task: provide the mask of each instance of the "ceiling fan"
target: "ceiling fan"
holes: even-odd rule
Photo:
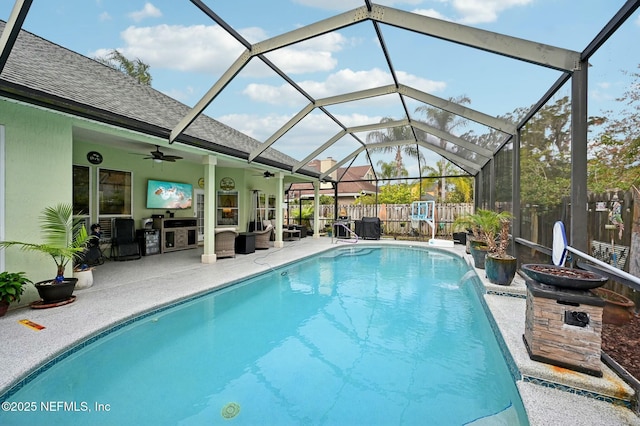
[[[151,159],[155,161],[153,162],[164,162],[162,161],[171,162],[175,162],[175,161],[183,158],[183,157],[172,155],[166,155],[162,152],[159,150],[159,146],[156,145],[156,151],[152,151],[150,152],[150,156],[144,157],[144,159]]]
[[[275,175],[274,173],[267,171],[262,172],[264,173],[258,174],[253,175],[256,176],[261,176],[265,179],[268,179],[274,177]]]

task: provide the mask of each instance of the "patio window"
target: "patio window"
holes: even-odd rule
[[[238,191],[218,191],[217,210],[217,215],[216,226],[238,226]]]
[[[90,187],[90,167],[74,165],[73,168],[73,212],[76,217],[89,217],[90,213]]]
[[[98,186],[99,202],[99,215],[126,216],[131,216],[132,212],[132,173],[130,172],[104,169],[100,169],[98,173],[99,182]]]
[[[111,239],[111,223],[113,218],[120,217],[132,217],[132,173],[127,171],[122,171],[106,169],[100,169],[98,172],[98,221],[101,226],[103,240]]]

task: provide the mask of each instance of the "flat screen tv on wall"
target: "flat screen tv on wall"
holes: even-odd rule
[[[148,180],[147,195],[147,209],[186,209],[191,208],[193,196],[193,188],[191,184],[166,181]]]

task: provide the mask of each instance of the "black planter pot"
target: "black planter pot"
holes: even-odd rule
[[[0,317],[4,316],[8,310],[10,304],[8,303],[10,302],[0,302]]]
[[[44,304],[56,303],[67,300],[70,298],[74,291],[78,278],[64,278],[63,282],[57,282],[53,280],[42,281],[35,284],[35,286]]]
[[[488,249],[486,245],[479,245],[472,242],[470,246],[470,252],[474,260],[474,267],[481,269],[485,269],[485,259]]]
[[[487,254],[485,261],[485,271],[487,279],[493,284],[504,285],[510,285],[517,271],[517,259],[513,257],[506,258],[506,259],[494,257],[492,254]]]

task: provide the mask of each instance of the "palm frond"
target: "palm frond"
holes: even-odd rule
[[[0,242],[0,248],[5,248],[15,246],[19,246],[21,250],[28,251],[39,252],[52,257],[58,270],[64,270],[69,261],[76,259],[84,252],[89,236],[82,220],[77,219],[73,220],[73,205],[61,203],[52,207],[47,207],[43,210],[40,220],[44,243],[42,244],[29,243],[14,241],[4,241]]]

